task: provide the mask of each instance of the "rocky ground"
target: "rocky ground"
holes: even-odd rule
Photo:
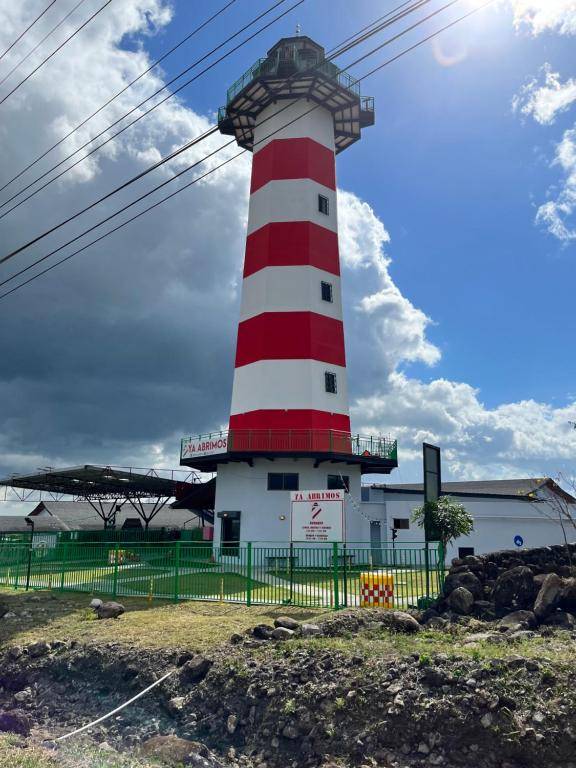
[[[132,625],[131,610],[116,620],[93,622],[86,637],[77,618],[77,639],[55,638],[47,620],[45,638],[36,635],[33,642],[8,642],[0,652],[0,731],[16,733],[22,747],[45,744],[52,765],[146,768],[153,759],[168,765],[195,765],[204,768],[302,768],[308,767],[423,768],[430,766],[490,768],[576,768],[576,572],[565,548],[544,548],[527,553],[500,553],[454,561],[438,603],[426,611],[355,610],[319,617],[261,611],[258,623],[246,626],[246,613],[210,629],[219,642],[201,643],[195,619],[203,629],[210,611],[183,616],[181,606],[159,609],[164,621],[179,617],[179,639],[186,624],[195,638],[194,644],[154,643],[149,647],[105,640],[113,635],[121,639],[123,626],[131,627],[130,640],[144,619]],[[170,670],[170,677],[145,696],[79,738],[102,756],[97,762],[84,762],[68,752],[77,739],[58,743],[55,739],[119,706]],[[9,768],[44,768],[45,763],[19,762],[10,757]],[[157,631],[158,614],[150,610],[149,626]],[[0,621],[14,622],[0,605]],[[44,597],[30,596],[40,612]]]

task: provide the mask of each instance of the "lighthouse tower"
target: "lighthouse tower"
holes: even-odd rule
[[[374,123],[373,99],[360,97],[359,83],[325,59],[324,49],[305,35],[282,39],[228,90],[226,106],[219,111],[219,129],[253,153],[248,223],[229,427],[228,432],[199,435],[182,441],[182,464],[217,472],[215,508],[215,541],[265,541],[286,543],[289,536],[290,490],[346,489],[352,499],[360,499],[361,473],[389,473],[396,465],[396,443],[385,438],[352,436],[349,412],[338,237],[335,156],[361,137],[361,129]],[[358,540],[366,536],[354,504],[347,504],[347,537]]]

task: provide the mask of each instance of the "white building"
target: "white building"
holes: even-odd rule
[[[503,549],[528,548],[564,543],[564,533],[560,520],[565,519],[564,528],[569,541],[576,541],[576,527],[568,521],[568,516],[576,522],[576,500],[549,478],[529,479],[495,480],[442,483],[442,491],[464,505],[474,519],[474,531],[470,536],[459,538],[448,550],[447,559]],[[373,537],[379,535],[382,526],[386,533],[382,538],[389,539],[394,528],[401,543],[422,541],[423,531],[411,522],[411,515],[414,508],[423,504],[422,484],[374,484],[362,487],[362,508],[365,515],[372,520]]]

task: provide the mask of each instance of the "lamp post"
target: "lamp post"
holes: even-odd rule
[[[25,517],[26,523],[31,529],[28,551],[27,567],[26,584],[25,588],[28,592],[30,584],[31,569],[32,557],[34,534],[35,524],[29,517]]]

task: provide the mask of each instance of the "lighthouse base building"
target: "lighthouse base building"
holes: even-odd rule
[[[362,129],[374,124],[374,100],[360,96],[359,82],[340,70],[324,55],[324,49],[305,35],[282,39],[228,90],[226,106],[219,110],[220,132],[234,136],[240,146],[253,152],[248,223],[229,426],[227,431],[186,438],[182,443],[181,464],[216,473],[215,544],[256,541],[286,544],[291,538],[291,493],[326,490],[343,499],[345,524],[340,535],[352,541],[378,541],[380,520],[366,518],[361,511],[361,475],[368,473],[388,474],[397,464],[396,442],[380,436],[352,435],[350,424],[337,217],[336,155],[360,139]]]

